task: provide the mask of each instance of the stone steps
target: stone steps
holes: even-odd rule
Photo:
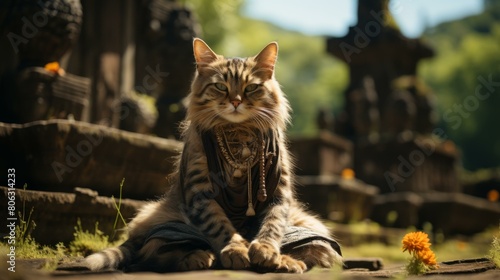
[[[68,243],[74,239],[73,234],[79,218],[83,229],[93,233],[97,222],[100,230],[110,237],[115,230],[113,227],[117,213],[115,202],[109,197],[99,196],[97,192],[89,189],[75,188],[73,193],[51,192],[26,190],[18,189],[15,190],[15,216],[19,219],[15,222],[17,226],[21,222],[17,213],[23,213],[23,207],[26,222],[32,208],[33,210],[30,219],[35,222],[36,226],[31,235],[39,244],[50,244],[54,245],[60,242]],[[131,199],[122,199],[121,202],[120,212],[127,223],[134,216],[136,212],[145,202]],[[0,187],[0,204],[7,206],[9,189],[6,187]],[[7,211],[0,211],[0,219],[5,222],[9,216]],[[6,226],[0,229],[0,233],[3,237],[8,234]],[[119,220],[116,231],[124,227],[123,223]],[[118,199],[116,199],[116,204],[118,204]]]
[[[168,188],[167,176],[172,172],[175,159],[182,149],[182,143],[177,141],[124,131],[112,128],[82,122],[65,120],[50,120],[19,124],[12,124],[0,123],[0,185],[7,185],[7,169],[15,168],[16,188],[22,188],[25,183],[30,190],[70,192],[76,187],[95,189],[102,195],[109,196],[119,196],[121,180],[125,179],[122,197],[137,199],[150,199],[163,194]]]

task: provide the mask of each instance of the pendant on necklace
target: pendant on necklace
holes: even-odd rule
[[[236,178],[241,178],[243,174],[242,173],[241,169],[235,169],[233,173],[233,177]]]
[[[251,152],[249,148],[245,145],[243,148],[241,153],[242,159],[247,159],[251,154]]]

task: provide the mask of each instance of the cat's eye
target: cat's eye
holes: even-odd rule
[[[252,92],[256,90],[257,90],[258,86],[258,84],[250,84],[245,87],[245,92]]]
[[[221,91],[227,91],[228,87],[227,89],[227,86],[222,83],[216,83],[214,84],[217,89]]]

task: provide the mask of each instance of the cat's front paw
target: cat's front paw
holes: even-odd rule
[[[221,263],[224,268],[240,270],[242,269],[246,269],[250,267],[250,262],[249,258],[247,245],[243,243],[237,242],[239,243],[231,243],[224,247],[221,251],[220,255],[220,259]]]
[[[179,263],[176,270],[182,271],[201,270],[205,269],[209,269],[213,264],[215,260],[215,255],[211,251],[205,250],[196,250],[184,257]]]
[[[307,268],[306,264],[303,262],[287,255],[281,255],[278,248],[274,245],[269,243],[261,242],[254,240],[250,245],[249,250],[249,254],[251,262],[259,270],[266,272],[274,272],[297,273],[303,273]]]
[[[281,255],[280,264],[277,269],[278,272],[293,273],[302,273],[307,270],[307,266],[303,261],[297,260],[287,255]]]
[[[280,256],[279,249],[275,245],[267,243],[260,242],[254,239],[250,245],[249,250],[249,254],[250,260],[252,264],[257,266],[257,267],[266,269],[271,271],[275,270],[279,267],[280,263]]]

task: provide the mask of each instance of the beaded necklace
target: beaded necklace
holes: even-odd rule
[[[222,155],[226,161],[232,168],[232,176],[235,178],[241,178],[245,169],[247,170],[247,185],[248,207],[246,212],[246,216],[254,216],[255,212],[253,202],[252,179],[251,168],[259,161],[259,188],[257,196],[257,199],[262,202],[266,201],[267,196],[265,180],[266,176],[265,163],[266,157],[265,155],[266,141],[259,136],[254,136],[254,133],[243,129],[237,130],[235,129],[227,131],[234,134],[241,133],[246,134],[242,137],[234,136],[230,139],[234,142],[229,142],[226,134],[222,128],[218,127],[215,131],[217,143]],[[234,148],[235,146],[240,148]]]

